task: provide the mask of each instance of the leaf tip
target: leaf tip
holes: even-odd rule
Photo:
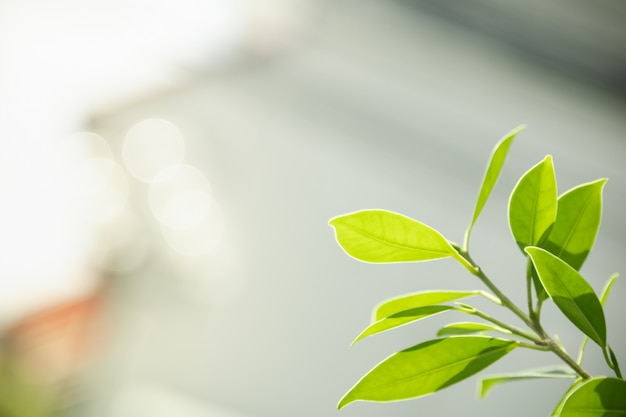
[[[516,134],[524,130],[527,126],[526,124],[520,124],[514,128],[511,132],[511,134]]]
[[[340,223],[343,223],[352,216],[358,215],[367,212],[375,212],[384,211],[382,210],[370,210],[364,209],[366,210],[359,210],[352,212],[339,215],[333,217],[328,221],[328,225],[336,229],[338,228],[336,227],[342,224]]]
[[[518,134],[526,128],[526,124],[520,124],[504,135],[500,143],[510,140],[514,139],[517,135]]]
[[[350,343],[349,348],[351,348],[359,341],[364,338],[363,333],[363,332],[360,334]]]
[[[538,251],[542,251],[542,249],[538,247],[534,246],[527,246],[523,249],[525,253],[527,253],[532,258],[533,253],[540,252]]]
[[[340,400],[337,405],[337,410],[340,410],[349,404],[354,401],[354,400],[349,397],[350,393],[349,391],[348,393],[343,396]]]
[[[610,179],[606,178],[600,178],[596,180],[591,182],[590,184],[597,185],[602,189],[608,181]]]

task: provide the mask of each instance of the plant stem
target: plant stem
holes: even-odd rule
[[[534,320],[538,318],[533,307],[532,284],[532,265],[530,259],[527,259],[526,278],[526,288],[527,294],[528,310],[530,317]]]
[[[607,345],[606,347],[602,349],[605,360],[610,368],[614,371],[617,377],[621,379],[623,378],[621,372],[619,365],[617,362],[617,359],[613,353],[611,348]],[[609,358],[609,354],[610,352],[610,356]]]
[[[545,332],[541,325],[537,323],[534,329],[538,332],[546,346],[560,358],[578,374],[584,379],[590,379],[592,376],[586,371],[575,361]]]
[[[500,327],[511,332],[511,333],[519,336],[531,341],[535,343],[535,346],[540,346],[536,344],[543,342],[536,336],[523,330],[507,324],[496,319],[488,315],[481,311],[474,308],[470,314],[475,315],[495,324]]]
[[[469,242],[471,231],[473,225],[469,225],[471,226],[465,231],[463,245],[461,252],[467,254],[469,250]]]
[[[585,336],[581,345],[578,356],[577,361],[577,362],[580,366],[582,363],[583,358],[585,350],[585,348],[588,342],[589,338],[586,336]],[[605,358],[606,360],[606,355]]]
[[[549,347],[545,346],[541,346],[533,344],[525,343],[520,343],[519,346],[522,347],[535,350],[544,351],[550,351]]]
[[[537,301],[537,305],[535,311],[535,317],[536,317],[538,321],[541,314],[541,311],[543,303],[543,301],[540,297]]]
[[[474,273],[501,301],[502,305],[506,306],[510,310],[532,329],[534,324],[530,317],[520,309],[491,281],[482,270],[473,260],[467,252],[463,251],[460,253],[474,268]]]
[[[592,376],[587,372],[573,359],[545,332],[540,323],[537,316],[533,315],[533,319],[526,314],[503,293],[487,276],[482,270],[473,260],[467,251],[462,250],[458,253],[474,267],[474,274],[501,300],[502,305],[506,307],[516,315],[531,329],[539,336],[541,345],[545,346],[554,353],[584,379],[588,379]]]

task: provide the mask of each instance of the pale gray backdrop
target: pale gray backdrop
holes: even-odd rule
[[[166,118],[179,126],[187,145],[186,161],[204,171],[225,214],[228,263],[214,254],[188,265],[167,251],[158,231],[148,219],[143,233],[152,254],[137,271],[116,278],[116,344],[95,383],[91,399],[82,410],[96,416],[213,416],[298,417],[505,415],[512,417],[547,415],[568,385],[562,381],[523,382],[495,388],[486,401],[476,399],[476,377],[427,398],[390,404],[356,403],[337,413],[336,402],[368,369],[394,351],[433,337],[443,322],[465,317],[438,317],[363,341],[349,350],[350,341],[367,325],[372,307],[382,299],[407,292],[429,289],[480,289],[482,285],[452,260],[402,265],[365,265],[346,256],[336,244],[328,220],[333,216],[365,208],[384,208],[406,214],[435,227],[451,240],[460,241],[472,214],[475,198],[490,151],[500,137],[521,122],[529,125],[513,145],[499,182],[474,231],[472,249],[475,259],[514,300],[524,303],[523,259],[511,238],[506,219],[507,196],[521,174],[548,154],[553,155],[561,192],[580,183],[607,176],[604,216],[599,238],[583,272],[598,292],[612,271],[626,272],[623,204],[626,200],[626,139],[626,105],[609,86],[546,67],[491,37],[420,13],[405,4],[374,2],[345,2],[321,15],[300,46],[269,57],[246,57],[221,70],[198,75],[186,86],[94,118],[91,127],[108,140],[118,155],[125,132],[137,121],[150,117]],[[618,356],[626,363],[626,344],[622,322],[626,284],[619,280],[607,305],[609,337]],[[538,352],[515,351],[482,375],[553,363],[558,359]],[[573,353],[582,339],[572,325],[558,318],[546,318],[549,330],[556,332]],[[147,213],[146,188],[132,182],[132,203],[138,213]],[[587,363],[594,374],[608,372],[592,346]],[[555,307],[545,306],[545,316],[558,317]],[[505,319],[511,315],[490,309]]]

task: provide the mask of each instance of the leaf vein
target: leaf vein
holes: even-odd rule
[[[348,228],[378,242],[383,243],[387,245],[406,250],[417,252],[424,252],[440,254],[451,255],[451,251],[446,251],[429,249],[409,246],[383,239],[377,236],[357,227],[347,224],[343,224]]]
[[[569,244],[577,228],[589,206],[591,203],[592,197],[593,196],[589,195],[586,200],[582,210],[578,211],[574,224],[569,228],[568,234],[564,242],[559,251],[558,255],[559,259]]]
[[[365,390],[361,391],[361,393],[367,393],[378,390],[382,388],[387,388],[391,387],[408,382],[415,379],[419,378],[444,370],[460,365],[466,364],[472,361],[480,358],[484,358],[500,354],[502,350],[507,350],[510,345],[505,346],[497,347],[484,354],[476,355],[451,363],[444,366],[433,369],[408,377],[404,378],[382,385]]]

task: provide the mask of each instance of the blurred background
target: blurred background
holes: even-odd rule
[[[502,415],[548,415],[569,384],[563,380],[523,382],[498,387],[484,401],[476,398],[476,377],[429,397],[397,403],[356,403],[337,413],[336,402],[367,370],[393,352],[434,337],[441,324],[466,318],[435,317],[364,341],[348,350],[349,343],[368,323],[372,307],[384,298],[425,289],[483,289],[479,283],[451,260],[405,265],[365,265],[342,253],[327,222],[333,216],[365,208],[386,208],[430,224],[454,242],[462,240],[490,151],[500,137],[522,122],[529,126],[515,141],[499,182],[473,233],[473,257],[514,301],[525,302],[524,261],[510,235],[506,218],[507,198],[518,177],[547,154],[553,154],[561,193],[578,184],[607,176],[603,223],[595,248],[582,271],[598,292],[612,272],[626,272],[625,241],[626,160],[626,5],[619,0],[552,2],[529,1],[367,0],[156,0],[1,0],[0,15],[0,416],[162,417],[399,416]],[[626,341],[621,324],[626,283],[618,281],[606,306],[610,342],[618,356],[626,360]],[[549,354],[515,351],[482,375],[556,363]],[[544,308],[547,328],[559,335],[570,352],[577,352],[580,335],[550,304]],[[595,374],[608,374],[598,350],[590,345],[585,365]],[[490,309],[501,319],[512,316]]]

